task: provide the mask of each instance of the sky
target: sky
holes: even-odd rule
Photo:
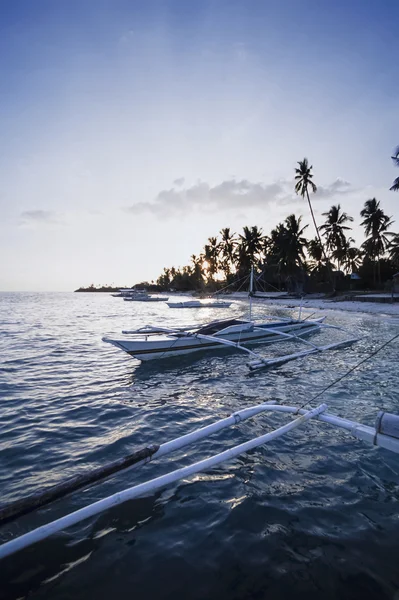
[[[188,1],[92,0],[2,0],[0,7],[0,291],[69,291],[92,283],[124,286],[157,278],[164,267],[188,265],[191,255],[200,253],[207,239],[226,226],[239,233],[243,226],[259,225],[266,234],[293,211],[309,224],[308,233],[313,236],[307,204],[292,191],[295,165],[306,156],[312,165],[318,190],[312,199],[318,223],[332,204],[338,204],[355,219],[352,235],[359,246],[363,242],[359,213],[365,201],[376,196],[399,232],[399,195],[388,190],[398,173],[389,157],[399,142],[399,88],[397,46],[398,0],[196,0]]]

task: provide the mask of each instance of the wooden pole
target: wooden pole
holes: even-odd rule
[[[152,445],[140,449],[122,458],[95,469],[87,473],[80,474],[70,478],[43,491],[35,493],[14,502],[8,503],[0,506],[0,525],[18,518],[54,501],[63,497],[70,493],[99,481],[115,473],[151,457],[159,449],[159,445]]]

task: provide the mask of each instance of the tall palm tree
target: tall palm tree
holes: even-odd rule
[[[345,255],[345,250],[348,246],[346,242],[345,231],[352,229],[344,223],[353,222],[353,218],[346,213],[341,211],[340,203],[337,205],[333,205],[328,212],[322,213],[323,216],[327,217],[325,223],[320,227],[320,231],[323,231],[323,235],[325,236],[327,249],[331,252],[334,258],[338,258],[338,269],[339,271],[341,259],[339,260],[340,255]]]
[[[399,146],[397,146],[392,157],[391,157],[394,162],[395,165],[399,167]],[[393,184],[390,189],[392,191],[399,191],[399,177],[398,177],[394,180]]]
[[[389,243],[387,235],[388,229],[393,222],[390,217],[386,215],[380,207],[380,202],[373,198],[366,201],[360,214],[363,219],[361,224],[365,229],[365,235],[368,236],[362,246],[365,252],[374,262],[374,283],[376,283],[376,262],[379,268],[379,259],[384,253]]]
[[[302,161],[298,161],[299,167],[295,169],[295,181],[296,179],[295,189],[296,193],[300,195],[304,198],[306,194],[309,207],[316,232],[320,244],[323,251],[323,255],[327,266],[328,264],[328,260],[320,235],[316,222],[314,214],[309,195],[309,186],[314,194],[318,188],[312,180],[313,176],[312,170],[313,166],[309,166],[308,159],[304,158]],[[331,269],[329,269],[330,277],[332,286],[334,290],[334,284]]]
[[[310,187],[313,193],[316,193],[317,187],[313,181],[312,182],[313,175],[311,171],[313,166],[309,166],[307,157],[302,160],[304,161],[298,161],[299,168],[295,168],[295,181],[296,179],[295,189],[296,193],[301,195],[303,198],[306,195],[309,207],[316,232],[317,236],[322,247],[323,247],[319,232],[314,215],[309,195],[309,191],[308,188]]]

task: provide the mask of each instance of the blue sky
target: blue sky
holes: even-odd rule
[[[258,224],[267,232],[290,213],[302,214],[309,223],[306,205],[291,193],[295,162],[307,156],[314,167],[315,179],[321,190],[313,199],[317,218],[337,201],[359,222],[359,212],[365,200],[376,195],[385,210],[399,223],[399,196],[388,191],[396,173],[389,156],[399,141],[397,34],[399,3],[389,0],[332,2],[324,0],[150,2],[89,0],[15,1],[0,3],[0,130],[1,134],[0,245],[0,290],[69,290],[92,282],[126,284],[156,277],[164,266],[187,264],[192,253],[199,253],[208,236],[215,235],[221,227],[230,226],[236,231],[244,225]],[[353,233],[359,245],[362,241],[362,232],[356,226]]]

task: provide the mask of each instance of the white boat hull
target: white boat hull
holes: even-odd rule
[[[165,302],[169,299],[167,298],[159,297],[155,296],[153,297],[149,296],[147,297],[124,297],[124,301],[145,302]]]
[[[278,325],[269,323],[256,326],[254,330],[245,331],[215,336],[217,338],[214,342],[210,339],[200,339],[194,335],[190,336],[184,335],[180,337],[169,335],[158,336],[144,335],[140,338],[130,339],[115,339],[103,338],[103,340],[123,350],[138,360],[146,361],[177,356],[203,350],[227,348],[216,340],[222,339],[243,344],[271,343],[282,340],[282,336],[277,333],[273,333],[273,328],[280,332],[304,335],[319,330],[321,319],[316,321],[284,323]]]
[[[186,301],[180,302],[166,302],[170,308],[228,308],[231,306],[231,302],[227,302],[223,301],[216,302]]]

